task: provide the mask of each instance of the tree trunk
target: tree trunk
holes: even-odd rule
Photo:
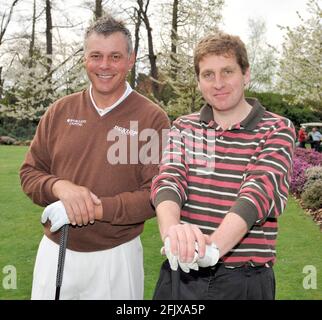
[[[0,46],[2,45],[3,39],[12,16],[13,11],[15,6],[18,2],[20,0],[14,0],[11,5],[7,18],[6,19],[6,14],[3,14],[3,15],[0,22]],[[2,98],[3,90],[3,86],[4,80],[2,77],[2,72],[3,68],[4,67],[0,66],[0,99]]]
[[[178,69],[177,53],[178,35],[178,6],[179,0],[174,0],[173,2],[172,15],[172,19],[171,40],[171,78],[176,81]]]
[[[102,4],[102,0],[95,0],[95,10],[94,14],[95,16],[95,20],[100,19],[98,18],[102,17],[103,11]]]
[[[46,45],[47,65],[47,71],[49,74],[52,66],[53,43],[52,45],[52,30],[53,28],[52,23],[51,6],[51,2],[50,0],[46,0]]]
[[[29,60],[28,67],[31,68],[33,67],[34,52],[35,42],[35,34],[36,16],[36,0],[34,0],[33,3],[33,10],[32,23],[32,27],[31,38],[29,46]]]
[[[137,56],[139,45],[140,38],[139,37],[139,33],[141,22],[141,16],[140,11],[135,8],[134,10],[135,28],[135,38],[134,49],[135,57],[137,57]],[[133,88],[135,87],[136,83],[136,63],[135,63],[131,71],[130,83]]]
[[[140,14],[142,15],[143,20],[146,27],[148,39],[148,53],[151,68],[150,75],[152,79],[152,89],[154,97],[158,100],[159,98],[159,85],[157,81],[158,81],[158,70],[156,62],[157,61],[157,57],[154,52],[152,30],[147,12],[149,4],[149,0],[146,1],[145,8],[143,8],[143,0],[137,0],[138,2]]]
[[[3,90],[3,86],[2,71],[3,67],[1,65],[0,67],[0,99],[2,99]]]
[[[10,8],[9,13],[6,20],[5,19],[5,13],[3,16],[0,22],[0,46],[1,46],[3,39],[4,36],[7,29],[9,23],[11,19],[14,7],[18,2],[20,0],[14,0]]]

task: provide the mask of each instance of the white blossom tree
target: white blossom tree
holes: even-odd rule
[[[284,39],[282,54],[280,61],[278,74],[279,78],[277,85],[277,89],[283,91],[281,93],[293,95],[293,102],[315,101],[321,105],[322,95],[321,85],[322,83],[322,74],[321,70],[322,64],[322,27],[321,22],[322,12],[317,0],[310,0],[306,3],[310,14],[310,18],[303,19],[299,13],[300,24],[296,27],[292,28],[288,27],[279,27],[286,32]]]
[[[57,2],[55,2],[55,15],[54,24],[51,24],[50,33],[54,30],[52,40],[55,47],[55,54],[51,56],[48,46],[48,38],[44,37],[45,26],[40,19],[44,16],[44,1],[39,2],[34,1],[24,8],[33,9],[31,14],[25,10],[23,12],[28,18],[24,20],[24,28],[15,30],[10,36],[11,40],[2,52],[6,52],[7,60],[3,59],[3,63],[8,62],[2,73],[5,81],[4,88],[5,94],[0,104],[0,117],[19,120],[28,120],[37,121],[52,102],[63,95],[74,92],[84,86],[85,78],[82,66],[82,38],[67,41],[61,33],[61,29],[73,28],[78,24],[63,17],[57,18],[57,13],[60,9]],[[28,30],[32,28],[32,32]],[[29,47],[29,51],[25,49]]]
[[[252,18],[248,20],[249,35],[248,40],[246,44],[248,56],[251,72],[251,80],[248,86],[248,90],[253,91],[268,91],[272,89],[273,85],[274,78],[276,74],[277,61],[277,57],[275,57],[275,53],[273,48],[269,46],[266,42],[266,22],[262,19],[252,19]]]
[[[168,2],[164,7],[164,19],[168,21],[177,18],[176,22],[172,21],[172,24],[165,24],[162,33],[163,48],[160,54],[160,69],[163,73],[160,77],[167,88],[166,93],[171,92],[169,100],[160,102],[164,104],[165,110],[169,113],[170,117],[175,117],[184,113],[190,113],[198,110],[202,102],[202,98],[197,88],[193,62],[193,51],[196,44],[204,35],[212,31],[217,31],[222,18],[221,12],[224,4],[224,0],[198,0],[194,1],[182,0]],[[171,29],[166,27],[170,25],[176,26],[175,34]],[[173,13],[173,4],[177,6],[178,13]]]

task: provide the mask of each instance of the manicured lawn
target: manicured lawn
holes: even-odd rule
[[[42,228],[39,220],[42,209],[31,202],[22,192],[20,186],[18,171],[27,149],[26,147],[20,147],[0,146],[0,299],[29,299],[31,286],[33,265],[38,245],[42,235]],[[277,248],[278,254],[278,260],[275,270],[277,285],[277,299],[309,299],[322,300],[322,234],[314,223],[303,212],[294,199],[290,198],[287,208],[280,220],[280,229]],[[145,299],[151,299],[158,276],[160,266],[163,259],[160,255],[161,242],[159,237],[156,220],[152,219],[146,223],[142,239],[145,256]],[[303,268],[309,265],[315,266],[317,273],[317,289],[303,289],[303,279],[308,275],[303,273]],[[17,273],[17,289],[5,290],[2,283],[6,281],[8,275],[4,273],[4,268],[9,265],[15,266]]]
[[[280,225],[277,249],[277,255],[278,259],[274,270],[275,270],[277,285],[277,299],[313,299],[322,300],[322,234],[317,225],[313,223],[311,218],[304,214],[298,203],[292,198],[290,198],[286,210],[280,218]],[[308,266],[313,266],[317,273],[317,289],[304,289],[303,284],[304,279],[308,274],[308,272],[303,273],[303,269]]]

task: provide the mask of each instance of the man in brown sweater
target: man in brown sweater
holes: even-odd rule
[[[155,215],[149,201],[150,188],[152,177],[157,174],[157,165],[161,156],[162,138],[169,127],[169,122],[165,112],[146,98],[134,91],[126,81],[126,77],[135,60],[130,33],[123,23],[111,17],[105,17],[100,19],[86,30],[84,46],[84,62],[90,84],[88,89],[59,99],[50,107],[40,121],[36,134],[20,171],[21,181],[24,192],[38,205],[47,206],[42,217],[45,234],[40,244],[35,264],[32,293],[32,299],[53,299],[55,294],[55,283],[60,232],[60,227],[70,223],[63,282],[60,294],[60,299],[142,299],[144,280],[142,247],[139,236],[143,229],[144,221]]]

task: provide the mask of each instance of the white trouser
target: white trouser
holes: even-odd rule
[[[67,249],[66,253],[62,285],[60,293],[60,299],[65,300],[90,300],[94,299],[101,300],[142,300],[144,288],[143,250],[140,238],[139,236],[128,242],[108,250],[89,252],[78,252]],[[44,235],[40,243],[36,259],[33,277],[32,293],[31,300],[53,300],[55,296],[56,286],[56,280],[59,246]]]

